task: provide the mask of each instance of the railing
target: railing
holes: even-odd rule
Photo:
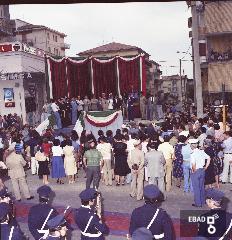
[[[208,60],[210,62],[219,62],[228,61],[232,60],[232,50],[229,50],[229,51],[221,53],[212,51],[211,52],[209,55]]]
[[[61,48],[66,49],[70,49],[70,44],[65,43],[61,43]]]

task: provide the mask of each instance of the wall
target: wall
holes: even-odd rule
[[[230,35],[224,35],[209,37],[208,39],[208,43],[210,46],[210,48],[217,52],[222,53],[228,51],[229,48],[232,48],[232,34]]]
[[[205,26],[205,33],[209,33],[226,32],[231,32],[232,30],[232,13],[231,15],[232,9],[232,1],[218,1],[214,2],[208,2],[205,6],[204,16]]]
[[[25,89],[28,89],[28,83],[34,83],[36,90],[36,102],[37,108],[36,112],[37,120],[39,120],[41,113],[41,109],[46,99],[45,80],[45,74],[44,76],[45,69],[45,65],[44,58],[33,55],[28,53],[20,52],[11,52],[7,53],[0,53],[0,72],[5,73],[20,73],[25,72],[30,74],[30,78],[26,73],[24,79],[25,80],[20,79],[12,80],[0,80],[0,114],[16,113],[22,116],[24,124],[27,120],[27,116],[25,106]],[[16,106],[13,108],[5,108],[4,101],[4,95],[3,88],[13,88],[14,90]],[[15,87],[15,83],[19,83],[20,85],[19,87]],[[21,94],[21,100],[19,99]]]
[[[8,52],[4,53],[0,53],[0,72],[3,71],[3,73],[25,72],[39,72],[37,71],[45,72],[45,65],[44,58],[33,55],[28,53],[20,52]]]
[[[10,113],[12,114],[16,113],[20,116],[22,117],[24,123],[26,120],[25,104],[24,97],[24,91],[23,84],[22,80],[13,81],[8,80],[10,81],[0,81],[0,114],[2,115],[6,115]],[[4,97],[4,93],[3,88],[13,88],[14,93],[15,107],[5,107]],[[15,87],[15,83],[19,83],[19,87]]]

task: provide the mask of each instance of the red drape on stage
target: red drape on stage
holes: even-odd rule
[[[60,62],[54,61],[56,60],[49,59],[50,67],[51,80],[52,84],[52,88],[53,98],[56,99],[58,98],[67,96],[67,85],[66,66],[66,60],[64,59]]]
[[[116,65],[116,59],[113,60],[109,62],[105,62],[103,63],[98,61],[94,59],[92,59],[93,73],[93,79],[95,94],[96,96],[100,96],[103,92],[107,94],[112,93],[115,95],[117,94],[117,89],[116,82],[117,84]]]
[[[146,78],[147,74],[146,73],[146,69],[145,56],[142,56],[142,85],[143,95],[146,96]]]
[[[89,95],[91,93],[90,88],[90,72],[89,59],[86,59],[86,61],[78,63],[76,62],[70,61],[68,58],[67,60],[67,68],[68,86],[69,96],[71,97],[75,97],[79,96],[84,97],[85,95]]]
[[[127,93],[131,93],[133,91],[131,90],[138,91],[139,91],[140,87],[139,85],[140,81],[140,72],[139,63],[140,59],[139,57],[133,60],[127,61],[126,61],[122,59],[118,58],[119,70],[120,88],[121,94]]]

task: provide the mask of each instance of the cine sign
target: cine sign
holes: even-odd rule
[[[8,52],[12,51],[12,44],[3,44],[5,45],[0,45],[0,52]]]

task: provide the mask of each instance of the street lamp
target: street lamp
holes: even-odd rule
[[[182,62],[185,61],[193,61],[193,59],[191,60],[186,60],[184,59],[187,54],[189,54],[192,58],[192,56],[189,52],[185,52],[177,51],[178,55],[179,53],[186,54],[181,58],[179,58],[180,73],[181,90],[181,102],[183,105],[183,90],[182,75]],[[184,92],[185,90],[185,83],[184,85]]]

